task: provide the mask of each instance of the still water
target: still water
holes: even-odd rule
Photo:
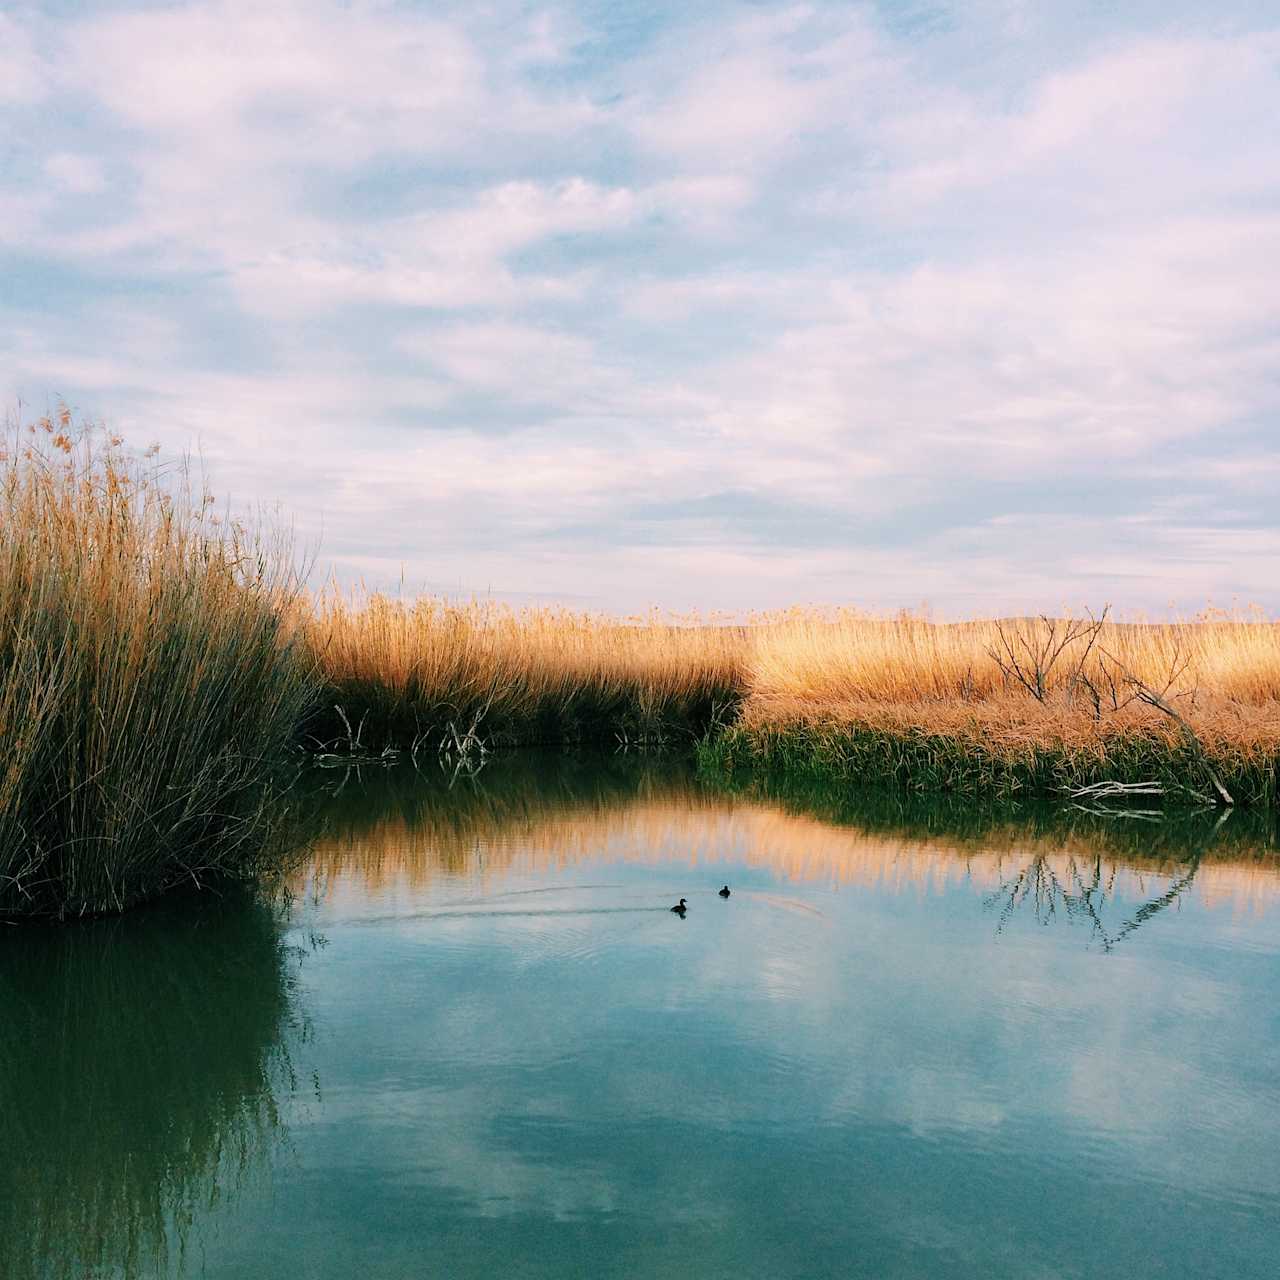
[[[0,1273],[6,1276],[417,1277],[1275,1277],[1280,1256],[1280,868],[1273,825],[1243,815],[1168,821],[922,805],[889,798],[709,791],[675,765],[526,755],[495,761],[475,778],[325,776],[315,802],[325,825],[283,899],[189,900],[78,928],[0,930]]]

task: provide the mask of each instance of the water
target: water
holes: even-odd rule
[[[676,766],[527,756],[493,763],[477,779],[353,778],[321,804],[327,825],[282,906],[249,898],[185,901],[82,928],[0,930],[0,1275],[378,1277],[1274,1277],[1280,1245],[1280,880],[1273,827],[1240,814],[1174,823],[904,803],[892,798],[710,793]],[[684,920],[665,909],[681,895],[690,901]]]

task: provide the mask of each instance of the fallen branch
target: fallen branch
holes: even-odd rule
[[[1124,674],[1127,683],[1136,691],[1137,699],[1171,718],[1179,728],[1186,744],[1209,778],[1222,804],[1228,807],[1234,807],[1234,800],[1211,763],[1203,745],[1188,721],[1166,701],[1165,695],[1188,664],[1189,659],[1184,660],[1180,668],[1175,668],[1163,693],[1157,693],[1125,668],[1113,655],[1101,650]]]
[[[1163,796],[1166,792],[1166,788],[1158,782],[1123,783],[1116,781],[1107,780],[1089,784],[1071,790],[1068,794],[1072,800],[1086,799],[1091,800],[1142,795],[1154,795]]]
[[[1201,742],[1189,723],[1161,697],[1136,680],[1139,700],[1169,716],[1179,727],[1188,746],[1203,768],[1213,785],[1222,803],[1229,808],[1234,806],[1234,800],[1210,762]]]

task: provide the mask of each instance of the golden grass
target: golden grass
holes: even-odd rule
[[[885,620],[847,612],[794,611],[740,625],[704,625],[696,619],[621,619],[563,611],[425,599],[405,604],[376,594],[359,600],[331,590],[307,602],[302,625],[325,681],[340,699],[427,727],[447,716],[466,723],[479,713],[507,726],[533,723],[542,715],[591,709],[607,720],[630,714],[640,724],[660,722],[662,712],[741,700],[743,725],[780,727],[800,722],[915,726],[952,734],[964,727],[1084,736],[1142,725],[1177,735],[1177,722],[1134,695],[1139,686],[1155,691],[1201,730],[1270,741],[1280,729],[1280,626],[1258,617],[1211,617],[1173,624],[1104,622],[1095,629],[1082,619],[981,621],[942,624],[911,615]],[[1035,656],[1053,644],[1053,627],[1059,639],[1075,626],[1080,632],[1035,676]]]
[[[269,828],[265,791],[313,694],[312,676],[288,624],[294,591],[287,547],[268,543],[237,525],[220,524],[209,502],[186,486],[182,472],[168,474],[123,452],[120,440],[77,426],[67,410],[26,428],[10,421],[0,438],[0,914],[75,915],[116,910],[179,882],[192,883],[251,864]]]
[[[784,766],[810,767],[829,774],[886,773],[908,783],[973,789],[1058,790],[1109,779],[1131,783],[1149,780],[1214,795],[1209,769],[1234,777],[1241,801],[1266,802],[1276,799],[1276,763],[1280,755],[1280,626],[1260,617],[1211,616],[1170,624],[1058,619],[1027,619],[939,624],[915,616],[881,620],[847,614],[823,617],[794,616],[756,632],[746,664],[746,691],[735,733],[746,754]]]
[[[885,621],[846,612],[832,616],[799,614],[757,630],[747,663],[747,686],[753,713],[772,720],[840,713],[840,708],[912,708],[925,717],[947,706],[1015,705],[1023,710],[1039,705],[1074,708],[1096,721],[1129,697],[1135,680],[1163,692],[1193,714],[1230,707],[1260,709],[1273,714],[1280,705],[1280,626],[1260,618],[1209,617],[1176,624],[1102,622],[1095,630],[1087,619],[1028,619],[940,624],[908,615]],[[1030,674],[1035,654],[1054,647],[1053,626],[1059,638],[1077,630],[1043,675],[1043,703],[1020,681],[1011,661]],[[1089,687],[1101,696],[1098,706]]]
[[[555,609],[519,609],[479,602],[456,604],[430,598],[407,604],[378,595],[356,598],[331,589],[308,602],[301,623],[332,701],[342,706],[353,727],[368,713],[365,746],[421,735],[437,738],[449,722],[463,732],[475,724],[491,741],[561,741],[587,738],[655,740],[682,729],[703,728],[716,709],[736,699],[742,683],[743,629],[701,625],[694,619],[628,621]],[[332,717],[321,717],[314,733],[334,735],[339,730]]]
[[[1213,789],[1196,757],[1200,749],[1245,776],[1243,799],[1273,799],[1275,762],[1280,746],[1280,627],[1262,618],[1213,616],[1176,624],[1030,619],[942,624],[918,617],[878,619],[848,612],[793,611],[735,626],[656,618],[622,620],[568,612],[425,600],[408,604],[373,596],[357,601],[332,591],[310,602],[302,623],[328,687],[328,703],[341,705],[353,726],[365,719],[364,750],[472,727],[490,742],[671,741],[732,723],[737,755],[778,763],[819,755],[849,733],[863,735],[859,750],[827,772],[890,774],[910,784],[1051,790],[1110,777],[1123,781],[1191,777],[1194,790]],[[312,724],[317,740],[351,736],[331,710]],[[886,740],[932,739],[926,755],[894,756]],[[806,744],[801,752],[779,750],[792,738]]]

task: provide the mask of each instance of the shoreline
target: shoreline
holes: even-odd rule
[[[1273,749],[1232,749],[1229,743],[1200,748],[1152,729],[1136,729],[1075,741],[1048,736],[1007,742],[975,732],[963,734],[931,732],[920,725],[823,724],[801,723],[786,725],[732,725],[704,738],[696,749],[699,769],[714,777],[745,771],[760,777],[784,776],[829,784],[873,784],[905,792],[951,794],[975,800],[1024,796],[1066,803],[1091,802],[1119,810],[1155,808],[1276,808],[1280,754]],[[1230,805],[1217,796],[1210,772],[1227,788]]]

